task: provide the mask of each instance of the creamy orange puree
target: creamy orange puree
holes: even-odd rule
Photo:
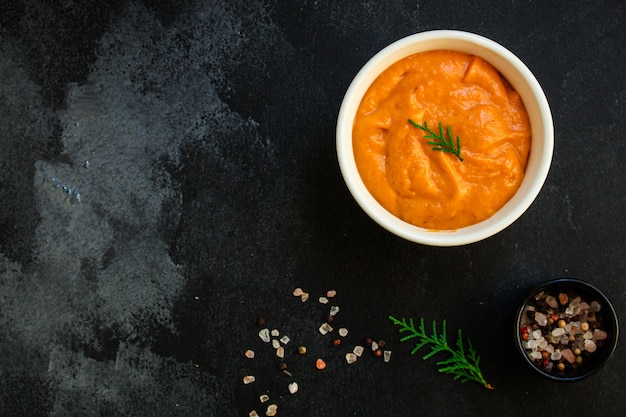
[[[490,217],[512,197],[522,182],[531,144],[531,133],[529,120],[521,98],[495,68],[479,57],[453,51],[431,51],[413,55],[393,64],[377,78],[366,93],[358,109],[353,128],[353,147],[358,170],[366,186],[376,200],[389,211],[405,221],[424,228],[440,230],[450,230],[472,225]],[[450,125],[455,145],[456,137],[460,136],[462,161],[453,154],[433,150],[424,137],[428,133],[409,124],[408,118],[421,125],[426,122],[431,130],[439,132],[438,123],[442,122],[444,130]]]

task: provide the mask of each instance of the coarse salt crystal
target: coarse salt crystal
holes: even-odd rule
[[[349,364],[353,363],[357,361],[357,355],[354,353],[350,353],[350,352],[345,355],[346,361]]]
[[[319,297],[319,300],[318,298],[319,303],[323,304],[327,304],[329,302],[328,298],[321,296],[323,297]]]
[[[364,347],[358,345],[354,347],[353,352],[355,355],[359,357],[362,356],[362,355],[364,351]]]
[[[569,349],[565,349],[561,351],[562,357],[566,359],[569,363],[574,363],[576,359],[574,353]]]
[[[607,339],[608,335],[608,333],[600,329],[595,329],[593,333],[593,334],[598,341],[604,340]]]
[[[270,333],[268,329],[266,328],[259,330],[259,336],[263,342],[269,343],[270,341]]]
[[[560,360],[562,356],[560,351],[558,350],[551,354],[551,360],[555,361],[559,361]]]
[[[392,352],[388,350],[385,350],[383,353],[383,358],[384,362],[389,362],[391,357],[391,354]]]
[[[297,297],[299,297],[303,294],[303,290],[301,288],[297,288],[293,291],[293,295]]]
[[[332,316],[334,316],[339,312],[340,308],[337,306],[331,306],[329,314]]]
[[[255,382],[255,377],[252,375],[247,375],[243,377],[243,383],[247,385],[248,384]]]
[[[249,349],[250,350],[246,350],[244,354],[246,357],[251,359],[255,357],[255,353],[254,351]]]
[[[299,387],[297,383],[296,382],[292,382],[288,385],[288,389],[291,394],[295,394],[298,391]]]
[[[556,327],[558,328],[553,329],[551,333],[553,337],[559,337],[563,335],[565,335],[566,331],[564,328]]]
[[[328,323],[324,323],[320,326],[319,331],[322,335],[326,335],[328,333],[333,331],[333,329]]]
[[[541,326],[546,326],[547,324],[547,317],[545,314],[538,312],[536,312],[535,315],[535,319],[538,325]]]
[[[338,331],[339,335],[342,337],[346,337],[348,333],[348,330],[345,328],[340,328]]]
[[[328,298],[332,298],[336,295],[336,291],[334,290],[329,290],[326,295]]]
[[[542,331],[538,329],[532,332],[532,338],[535,339],[539,339],[542,335]]]
[[[584,345],[584,349],[588,352],[592,353],[596,351],[597,347],[594,341],[592,340],[585,340]]]
[[[277,413],[278,406],[276,404],[272,404],[270,405],[269,405],[266,411],[266,416],[271,417],[275,416]]]
[[[598,302],[596,301],[592,301],[590,307],[593,312],[599,312],[601,309],[601,304]]]
[[[552,308],[556,308],[558,307],[558,303],[555,297],[551,296],[547,296],[545,302]]]
[[[542,357],[541,353],[537,351],[532,351],[529,356],[533,359],[541,359]]]
[[[276,356],[280,358],[284,358],[285,354],[285,351],[283,346],[279,346],[276,350]]]
[[[588,331],[583,334],[583,339],[589,340],[593,338],[593,333],[590,331]]]
[[[285,335],[280,339],[280,343],[281,342],[286,345],[290,342],[290,338],[286,335]]]

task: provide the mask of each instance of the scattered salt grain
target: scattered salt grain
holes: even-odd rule
[[[269,343],[270,341],[270,333],[268,329],[266,328],[259,330],[259,336],[263,342]]]
[[[319,331],[322,335],[326,335],[328,333],[333,331],[333,329],[328,323],[324,323],[320,326]]]
[[[247,385],[251,383],[255,382],[255,377],[251,375],[247,375],[243,377],[243,383]]]
[[[255,411],[257,410],[253,410],[249,413],[249,417],[259,417],[259,414]]]
[[[346,337],[348,333],[348,330],[345,328],[340,328],[338,331],[339,335],[342,337]]]
[[[279,346],[276,350],[276,356],[280,358],[284,358],[285,354],[285,351],[283,346]]]
[[[551,360],[554,361],[558,361],[560,360],[562,356],[560,351],[558,350],[557,350],[551,354]]]
[[[261,403],[265,403],[265,402],[269,401],[269,396],[266,394],[262,394],[259,398],[259,399]]]
[[[276,404],[272,404],[270,405],[269,405],[266,411],[266,416],[271,417],[275,416],[277,413],[278,406]]]
[[[319,297],[319,300],[318,298],[319,303],[323,304],[327,304],[329,302],[328,298],[321,296],[323,297]]]
[[[290,341],[291,339],[286,335],[284,335],[280,340],[280,342],[284,344],[285,345],[287,345]]]
[[[566,330],[563,328],[558,327],[551,331],[552,336],[557,337],[559,337],[566,334]]]
[[[288,385],[288,389],[291,394],[295,394],[298,391],[299,387],[297,383],[296,382],[292,382]]]
[[[357,355],[354,353],[348,353],[345,355],[346,361],[349,364],[353,363],[357,361]]]
[[[336,295],[336,291],[334,290],[329,290],[326,295],[328,298],[332,298]]]
[[[392,352],[388,350],[385,350],[383,353],[383,358],[384,362],[389,362],[391,357],[391,354]]]
[[[329,316],[334,316],[339,312],[340,308],[337,306],[331,306],[329,314],[331,315]]]
[[[303,292],[300,297],[302,302],[306,302],[309,298],[310,294],[306,292]]]
[[[255,357],[255,352],[252,350],[246,350],[244,354],[247,358],[251,359]]]
[[[271,336],[274,337],[278,337],[280,334],[279,330],[275,329],[274,328],[271,332]]]
[[[377,342],[373,341],[372,342],[371,347],[372,351],[376,351],[377,350],[379,346]]]
[[[593,337],[593,333],[590,331],[588,331],[583,334],[583,339],[588,340],[592,339]]]
[[[364,347],[358,345],[354,347],[353,352],[355,355],[359,357],[362,356],[362,355],[364,351]]]

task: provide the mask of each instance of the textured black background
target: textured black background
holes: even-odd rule
[[[621,1],[297,1],[17,1],[1,0],[0,19],[0,416],[246,416],[253,409],[265,415],[257,396],[267,392],[282,416],[553,415],[621,415],[626,406],[623,394],[626,357],[623,339],[607,366],[585,381],[563,385],[543,380],[526,368],[512,346],[512,313],[522,296],[537,283],[565,275],[593,282],[610,296],[622,322],[626,322],[625,167],[626,41],[624,5]],[[346,88],[360,67],[380,49],[401,37],[431,29],[458,29],[478,33],[502,44],[522,59],[542,84],[554,114],[556,145],[552,168],[544,188],[531,208],[508,229],[482,242],[458,248],[433,248],[406,242],[381,229],[360,210],[347,191],[337,165],[334,142],[336,116]],[[387,315],[447,320],[451,333],[461,327],[481,355],[483,374],[497,388],[491,392],[472,382],[463,384],[437,372],[435,361],[409,355],[411,344],[402,344]],[[257,338],[259,316],[291,338],[286,360],[301,390],[293,396],[286,391],[290,378],[278,373],[272,349]],[[335,325],[350,330],[342,345],[334,349],[316,330],[329,307],[316,302],[330,288],[338,291],[331,304],[341,307]],[[346,364],[343,355],[366,336],[385,339],[393,354],[390,364],[366,355],[353,365]],[[298,286],[310,291],[311,299],[304,304],[290,294]],[[316,357],[324,357],[329,365],[322,373],[313,367]],[[309,354],[297,357],[292,351],[303,343]],[[242,376],[255,374],[257,382],[244,386]],[[246,348],[258,352],[253,361],[242,356]]]

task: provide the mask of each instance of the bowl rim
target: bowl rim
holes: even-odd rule
[[[615,308],[608,298],[601,290],[591,283],[576,278],[566,277],[562,277],[546,281],[532,288],[522,300],[516,310],[514,320],[514,338],[516,349],[523,358],[524,362],[528,364],[535,372],[548,379],[559,382],[573,382],[582,380],[600,370],[616,350],[619,338],[619,323],[617,314]],[[602,304],[602,310],[609,314],[603,313],[604,320],[608,319],[613,323],[614,329],[609,337],[610,342],[597,358],[594,366],[579,374],[571,376],[561,377],[542,370],[531,361],[522,345],[520,333],[520,324],[521,316],[526,305],[534,295],[547,288],[560,287],[565,287],[569,286],[578,288],[587,293],[591,293],[596,300]]]
[[[497,234],[515,221],[528,209],[539,193],[547,177],[551,164],[554,146],[554,129],[551,111],[546,97],[538,81],[522,61],[506,48],[492,40],[477,34],[455,30],[432,30],[407,36],[392,43],[373,56],[359,71],[350,84],[344,96],[337,119],[336,138],[337,155],[342,175],[350,192],[362,209],[379,225],[396,235],[413,242],[434,246],[458,246],[476,242]],[[430,50],[455,50],[480,56],[495,67],[519,93],[529,113],[533,138],[542,138],[533,141],[526,170],[534,172],[533,176],[526,175],[516,194],[495,214],[482,222],[455,230],[430,230],[413,225],[400,219],[389,212],[378,203],[369,192],[358,174],[352,148],[352,126],[356,111],[366,91],[377,76],[394,62],[409,55]]]

